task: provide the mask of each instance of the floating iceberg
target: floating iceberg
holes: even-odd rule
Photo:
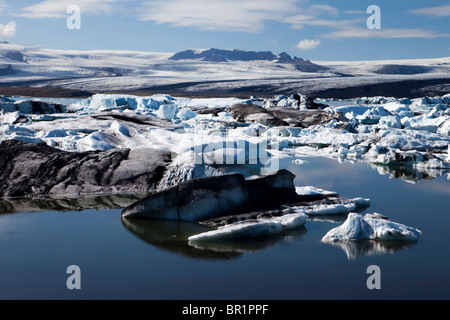
[[[275,217],[268,219],[262,219],[255,221],[238,222],[220,227],[216,230],[206,232],[191,236],[187,239],[191,242],[203,241],[220,240],[230,239],[249,238],[268,235],[278,234],[285,230],[297,228],[303,226],[307,220],[307,215],[301,212],[299,213],[288,214],[280,217]]]
[[[347,214],[350,212],[362,209],[362,208],[366,208],[370,206],[370,200],[362,198],[355,198],[353,199],[339,199],[338,203],[322,204],[300,207],[309,216],[315,216],[336,215],[340,215]]]
[[[402,224],[391,221],[378,214],[373,214],[364,216],[351,212],[348,216],[346,221],[340,226],[329,231],[322,239],[323,242],[332,242],[358,240],[369,240],[392,241],[417,241],[422,236],[422,232],[420,230],[406,226]]]

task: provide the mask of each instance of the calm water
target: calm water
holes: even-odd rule
[[[17,213],[0,215],[0,299],[161,299],[165,300],[192,299],[264,299],[268,300],[327,299],[450,299],[450,182],[445,175],[429,181],[422,180],[414,184],[380,174],[372,166],[362,163],[339,163],[335,160],[312,158],[304,165],[293,165],[291,159],[283,160],[282,165],[296,174],[296,186],[313,185],[335,191],[345,197],[365,197],[371,199],[371,206],[366,212],[380,212],[395,221],[423,230],[423,239],[413,244],[360,242],[341,246],[321,243],[321,238],[331,229],[342,223],[342,219],[309,220],[303,228],[273,238],[241,243],[237,242],[205,247],[191,247],[185,238],[204,229],[199,224],[149,221],[122,221],[119,209]],[[66,270],[69,265],[78,265],[81,269],[81,290],[68,290],[66,286],[67,275]],[[366,285],[367,267],[377,265],[381,270],[381,290],[369,290]]]

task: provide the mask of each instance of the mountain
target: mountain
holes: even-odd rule
[[[251,61],[262,60],[271,61],[276,60],[278,56],[269,51],[248,51],[233,49],[235,50],[226,50],[211,48],[212,49],[200,51],[188,50],[176,53],[168,59],[173,60],[200,59],[203,61],[223,62],[230,61]]]
[[[170,57],[169,60],[173,60],[177,61],[182,60],[197,60],[213,62],[244,61],[248,62],[253,61],[274,61],[278,63],[292,64],[296,66],[299,71],[308,72],[316,72],[329,69],[326,67],[317,65],[308,60],[296,57],[293,58],[285,52],[279,54],[275,54],[270,51],[250,51],[234,49],[235,50],[227,50],[212,48],[207,50],[195,51],[191,49],[179,52]]]

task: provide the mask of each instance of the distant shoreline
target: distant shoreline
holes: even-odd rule
[[[234,88],[222,88],[218,87],[210,90],[205,90],[199,91],[192,87],[201,84],[207,84],[211,82],[197,83],[184,83],[172,85],[157,86],[127,91],[92,92],[80,90],[75,90],[60,88],[47,88],[27,86],[24,82],[23,85],[17,85],[0,84],[0,95],[7,96],[45,97],[50,98],[87,98],[97,93],[112,94],[127,94],[140,96],[144,96],[156,94],[168,94],[174,96],[192,98],[221,98],[225,97],[248,98],[251,96],[257,96],[263,98],[268,98],[278,94],[289,95],[295,93],[302,93],[314,98],[324,98],[349,99],[361,97],[383,96],[401,98],[405,97],[412,98],[418,98],[428,96],[441,96],[450,93],[450,78],[438,78],[436,79],[426,79],[393,81],[389,81],[382,83],[366,84],[358,86],[351,86],[343,88],[333,87],[315,91],[310,83],[307,88],[302,87],[302,83],[292,83],[287,87],[274,84],[262,85],[251,85]]]

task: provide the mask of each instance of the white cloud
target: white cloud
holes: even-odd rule
[[[292,29],[302,29],[308,26],[322,27],[331,29],[330,32],[319,35],[320,38],[342,39],[343,38],[425,38],[429,39],[440,38],[446,38],[450,37],[449,33],[441,33],[430,30],[426,30],[417,28],[392,28],[377,30],[370,30],[366,28],[367,14],[365,11],[346,11],[343,13],[350,14],[364,15],[366,16],[349,19],[335,19],[331,18],[323,19],[320,15],[338,16],[338,10],[333,7],[325,5],[314,5],[304,10],[299,14],[293,14],[285,18],[284,22],[291,25]],[[444,6],[433,8],[424,9],[420,13],[425,13],[438,15],[439,10],[441,16],[450,15],[450,6]]]
[[[350,28],[359,23],[362,23],[366,21],[366,19],[339,20],[325,19],[320,19],[310,16],[301,14],[299,15],[291,16],[286,18],[283,22],[290,24],[293,29],[302,29],[306,26],[316,26],[327,27],[335,29],[343,29]]]
[[[350,38],[392,38],[390,39],[399,38],[425,38],[429,39],[440,38],[446,38],[450,37],[450,34],[446,33],[438,33],[433,31],[418,29],[407,29],[389,28],[377,30],[370,30],[366,28],[350,27],[352,28],[345,28],[327,33],[320,36],[327,38],[335,39]]]
[[[320,40],[314,40],[306,39],[299,42],[296,47],[300,49],[301,50],[310,50],[314,49],[321,44]]]
[[[82,13],[88,13],[99,14],[112,12],[115,4],[125,0],[46,0],[37,4],[24,7],[19,12],[18,16],[28,18],[67,18],[67,8],[72,5],[76,5],[80,7]]]
[[[349,11],[344,11],[344,13],[349,14],[365,15],[367,14],[367,12],[362,10],[347,10]]]
[[[16,34],[16,22],[12,21],[5,25],[1,24],[0,25],[0,37],[14,37]]]
[[[308,14],[315,16],[321,15],[324,14],[332,16],[337,16],[338,14],[338,9],[334,7],[327,5],[312,5],[306,10]]]
[[[428,15],[438,17],[449,17],[450,15],[450,5],[444,5],[446,6],[441,6],[425,8],[420,9],[410,10],[411,13],[424,15]]]
[[[202,30],[221,31],[231,31],[255,33],[260,31],[264,28],[266,21],[280,21],[293,12],[297,10],[296,3],[299,1],[293,0],[184,0],[154,0],[145,2],[139,19],[146,21],[153,21],[160,24],[169,24],[174,26],[191,27]]]

